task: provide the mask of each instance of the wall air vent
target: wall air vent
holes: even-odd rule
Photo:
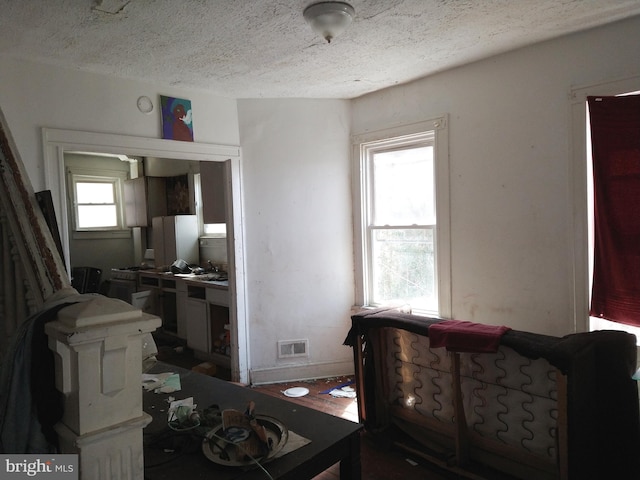
[[[308,357],[308,339],[303,339],[299,340],[282,340],[277,342],[278,350],[278,358],[304,357]]]

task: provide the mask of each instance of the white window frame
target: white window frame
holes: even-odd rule
[[[124,181],[129,177],[125,172],[115,171],[97,171],[84,169],[80,169],[71,167],[67,169],[69,200],[72,230],[73,239],[121,238],[127,238],[131,237],[131,229],[125,226],[124,217]],[[114,189],[117,219],[117,226],[111,227],[83,228],[79,227],[77,206],[76,183],[85,183],[90,182],[111,183]]]
[[[438,311],[425,311],[415,310],[413,313],[451,319],[451,262],[448,134],[448,115],[442,115],[426,121],[352,136],[353,196],[356,285],[356,307],[374,307],[370,304],[371,262],[369,243],[370,219],[369,186],[369,158],[372,150],[379,150],[387,144],[404,148],[412,143],[418,145],[426,141],[432,142],[434,149],[434,184],[436,212],[436,222],[434,239],[435,247],[435,269],[438,306]],[[406,139],[406,144],[402,145],[402,139]]]

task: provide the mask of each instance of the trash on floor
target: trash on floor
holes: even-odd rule
[[[337,385],[329,389],[319,392],[321,394],[330,394],[334,397],[355,398],[356,396],[355,390],[350,386],[355,382],[351,379],[339,385]]]
[[[348,398],[355,398],[356,394],[355,389],[349,386],[345,386],[341,388],[336,388],[332,390],[329,392],[331,396],[335,397]]]

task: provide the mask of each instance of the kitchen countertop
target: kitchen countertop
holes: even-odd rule
[[[227,289],[228,287],[228,280],[209,280],[198,277],[206,277],[206,275],[194,275],[183,279],[189,283],[204,284]]]
[[[228,288],[228,280],[214,280],[211,278],[215,278],[216,273],[207,273],[198,275],[194,274],[175,274],[170,272],[155,270],[145,270],[138,273],[145,275],[157,276],[164,278],[171,277],[178,278],[192,284],[205,284],[209,286],[226,289]]]

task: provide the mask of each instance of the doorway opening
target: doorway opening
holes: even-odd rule
[[[243,383],[249,383],[248,374],[248,332],[246,310],[244,251],[244,229],[241,222],[242,200],[242,187],[240,179],[240,148],[236,146],[179,142],[147,138],[44,128],[43,133],[43,150],[45,169],[45,188],[51,191],[53,204],[58,222],[67,270],[70,271],[69,256],[70,247],[69,230],[69,217],[67,207],[68,195],[65,179],[64,157],[66,152],[91,152],[96,154],[123,155],[138,157],[150,157],[207,162],[222,162],[225,168],[228,188],[225,189],[225,205],[227,222],[228,254],[231,342],[234,348],[231,365],[231,379]]]

